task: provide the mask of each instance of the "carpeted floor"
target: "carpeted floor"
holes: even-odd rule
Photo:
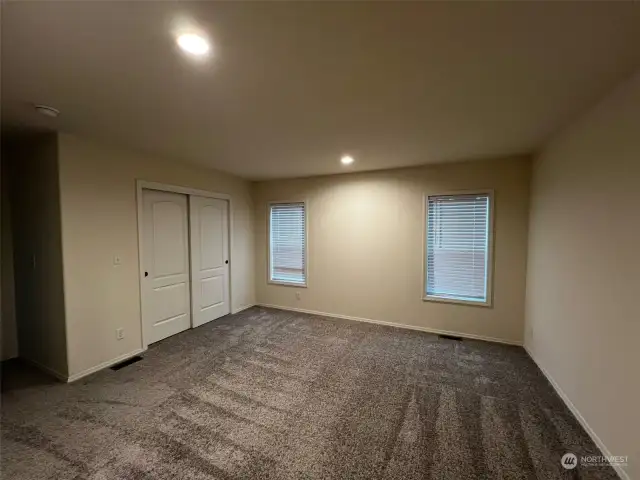
[[[419,332],[255,307],[160,342],[144,354],[144,360],[117,371],[108,369],[71,385],[53,383],[17,366],[6,368],[2,401],[2,479],[370,479],[547,479],[564,478],[617,479],[611,467],[595,467],[564,470],[559,461],[564,452],[601,455],[522,348],[467,340],[458,342]]]

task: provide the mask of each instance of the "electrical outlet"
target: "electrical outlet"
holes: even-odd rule
[[[122,340],[124,337],[124,330],[123,328],[120,328],[116,329],[116,339],[118,340]]]
[[[116,266],[121,265],[122,262],[121,257],[116,255],[113,259],[113,264]]]
[[[295,296],[296,294],[296,299],[299,300],[301,299],[301,293],[298,291],[296,291]]]

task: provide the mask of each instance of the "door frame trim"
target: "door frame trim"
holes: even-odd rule
[[[230,313],[234,313],[232,290],[233,241],[233,228],[234,224],[233,215],[233,204],[231,195],[181,186],[148,181],[136,179],[137,228],[138,235],[139,283],[139,299],[140,323],[142,343],[142,348],[147,349],[149,344],[145,334],[142,303],[144,274],[143,249],[143,190],[154,190],[182,194],[189,196],[198,196],[219,199],[228,201],[228,222],[227,226],[229,235],[229,293]],[[191,254],[189,246],[189,259]],[[192,314],[192,324],[193,322],[193,311]]]

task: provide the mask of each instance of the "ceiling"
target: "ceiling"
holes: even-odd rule
[[[563,126],[640,65],[640,2],[251,2],[52,1],[46,2],[2,2],[2,122],[5,127],[52,128],[102,140],[165,157],[199,164],[253,179],[306,176],[473,159],[535,151],[548,136]],[[212,37],[214,52],[209,61],[194,61],[177,50],[172,32],[179,22],[191,22]],[[34,113],[33,103],[52,105],[63,113],[55,120]],[[350,153],[357,161],[347,169],[338,162],[342,153]]]

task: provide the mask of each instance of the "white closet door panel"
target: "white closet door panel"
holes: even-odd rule
[[[149,190],[143,190],[143,262],[144,268],[142,314],[146,337],[150,344],[185,330],[191,326],[189,271],[188,212],[187,197],[179,194]]]
[[[228,219],[229,203],[225,200],[194,196],[190,196],[191,259],[192,299],[193,327],[198,326],[230,313],[229,290],[229,232]]]

